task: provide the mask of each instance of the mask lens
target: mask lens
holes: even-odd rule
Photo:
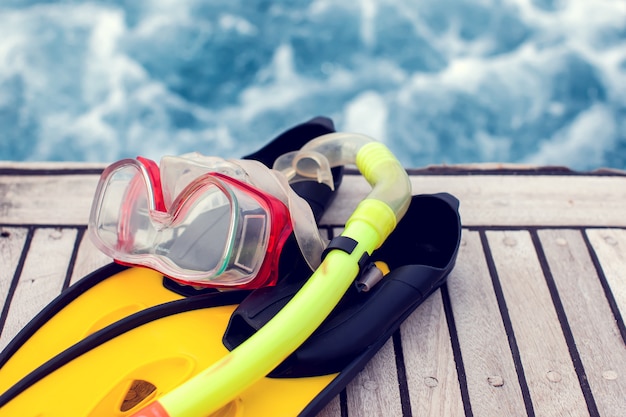
[[[159,239],[160,254],[164,256],[178,268],[185,269],[198,277],[194,278],[190,277],[184,280],[200,284],[224,285],[228,286],[246,284],[254,278],[263,262],[268,238],[268,217],[266,208],[246,191],[241,189],[235,184],[228,184],[214,177],[207,176],[197,181],[199,186],[182,194],[174,204],[178,209],[173,222],[166,230],[174,234],[166,239]]]
[[[254,198],[235,187],[233,190],[237,197],[238,205],[237,215],[238,225],[237,238],[234,245],[231,262],[231,267],[242,275],[251,278],[256,275],[265,255],[268,237],[268,210]]]
[[[220,274],[226,266],[224,259],[225,255],[230,251],[230,238],[232,226],[232,203],[230,195],[214,184],[202,186],[192,193],[185,193],[173,205],[178,208],[171,224],[167,228],[160,231],[159,243],[155,249],[155,254],[164,256],[179,268],[214,275]]]
[[[234,265],[249,273],[255,272],[255,267],[259,262],[259,249],[264,247],[266,218],[261,214],[243,214],[242,235],[237,253],[234,261]]]
[[[114,169],[101,184],[99,210],[95,216],[96,233],[102,242],[110,248],[115,248],[119,251],[126,251],[135,246],[135,241],[145,240],[146,231],[149,227],[149,197],[144,177],[139,167],[134,164],[124,164]]]

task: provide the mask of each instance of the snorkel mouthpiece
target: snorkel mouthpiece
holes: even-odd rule
[[[339,239],[351,239],[357,244],[348,250],[332,248],[314,273],[289,303],[258,331],[223,358],[164,396],[144,410],[159,410],[160,416],[184,417],[197,417],[210,415],[235,399],[242,392],[269,373],[302,344],[320,325],[338,303],[359,273],[360,265],[364,257],[368,257],[388,236],[407,210],[411,195],[411,185],[407,174],[398,161],[384,145],[362,135],[337,133],[322,136],[308,143],[302,151],[315,151],[325,156],[331,167],[346,164],[355,164],[373,188],[372,192],[361,202],[346,223],[346,227]],[[134,417],[154,415],[140,410]]]
[[[290,184],[305,181],[315,180],[319,183],[325,184],[334,190],[334,183],[329,162],[325,155],[314,151],[305,151],[301,150],[287,153],[277,158],[273,165],[273,169],[281,172],[288,180]]]

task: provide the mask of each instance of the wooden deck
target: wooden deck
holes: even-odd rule
[[[617,172],[583,175],[560,170],[485,170],[450,168],[436,168],[412,172],[413,193],[450,192],[460,200],[463,225],[463,240],[456,266],[446,285],[423,303],[349,387],[319,415],[326,417],[361,416],[626,416],[626,174]],[[89,272],[109,262],[84,236],[91,202],[101,165],[14,164],[0,163],[0,349],[58,293]],[[324,228],[340,228],[360,198],[369,190],[361,177],[348,174],[331,211],[323,219]]]

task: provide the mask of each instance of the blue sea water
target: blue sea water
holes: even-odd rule
[[[607,166],[626,170],[626,0],[358,0],[352,1],[304,0],[146,0],[54,1],[3,0],[0,6],[0,160],[54,161],[58,160],[107,161],[142,155],[153,158],[192,151],[234,158],[255,149],[282,130],[316,115],[332,116],[339,130],[362,132],[387,143],[406,166],[494,161],[564,165],[581,171]]]

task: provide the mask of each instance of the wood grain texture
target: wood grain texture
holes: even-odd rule
[[[348,414],[352,417],[378,415],[401,416],[402,413],[393,345],[390,339],[346,388]]]
[[[88,235],[88,233],[84,233],[83,237],[82,237],[72,272],[70,284],[73,284],[90,273],[107,264],[112,262],[112,259],[105,255],[95,247]]]
[[[569,230],[541,230],[539,235],[570,326],[584,367],[586,377],[589,382],[600,415],[608,417],[621,417],[626,411],[626,346],[621,338],[601,284],[597,276],[587,248],[579,231]]]
[[[524,231],[507,231],[505,232],[488,232],[487,235],[513,327],[536,416],[585,416],[589,414],[557,315],[529,233]]]
[[[326,405],[322,411],[318,413],[317,417],[341,417],[341,413],[340,396],[338,395]]]
[[[525,408],[520,387],[507,336],[500,314],[496,297],[482,248],[478,232],[464,230],[456,266],[448,280],[448,288],[453,309],[458,338],[462,353],[473,414],[477,416],[493,417],[519,415]]]
[[[30,176],[0,175],[0,224],[77,225],[87,225],[89,213],[99,175],[38,175]]]
[[[597,230],[587,230],[586,232],[591,242],[600,262],[610,289],[620,311],[622,319],[626,319],[626,230],[620,229],[599,229]]]
[[[0,348],[4,347],[33,317],[55,297],[59,294],[66,276],[69,262],[75,243],[76,229],[46,228],[40,228],[35,230],[25,262],[23,270],[16,288],[8,313],[4,329],[0,337]]]
[[[533,226],[556,225],[573,225],[626,226],[623,203],[626,199],[626,177],[536,176],[531,175],[513,176],[476,175],[418,176],[411,177],[413,194],[447,192],[456,196],[461,202],[460,211],[464,226],[490,226],[513,225]],[[343,224],[354,209],[356,205],[369,191],[370,187],[361,176],[347,176],[330,211],[324,216],[323,221],[332,224]]]
[[[410,390],[410,402],[413,416],[434,417],[438,416],[459,417],[465,415],[460,390],[459,383],[440,291],[436,291],[422,304],[415,311],[401,326],[401,336],[407,380]],[[398,416],[402,414],[386,413],[381,415]]]
[[[9,295],[9,291],[25,245],[28,229],[22,228],[4,227],[0,229],[0,299],[4,306]],[[2,328],[0,328],[0,333],[2,332]]]
[[[431,175],[411,178],[414,194],[448,192],[455,195],[462,201],[461,210],[464,225],[573,225],[626,226],[626,218],[623,214],[623,202],[626,198],[626,177],[576,176],[535,176],[531,175],[513,176],[476,175],[446,176]],[[36,176],[0,175],[0,200],[5,202],[0,208],[0,224],[72,224],[86,225],[98,175],[70,175]],[[343,225],[356,205],[369,191],[370,187],[362,177],[355,175],[346,175],[332,208],[322,219],[322,224]]]

